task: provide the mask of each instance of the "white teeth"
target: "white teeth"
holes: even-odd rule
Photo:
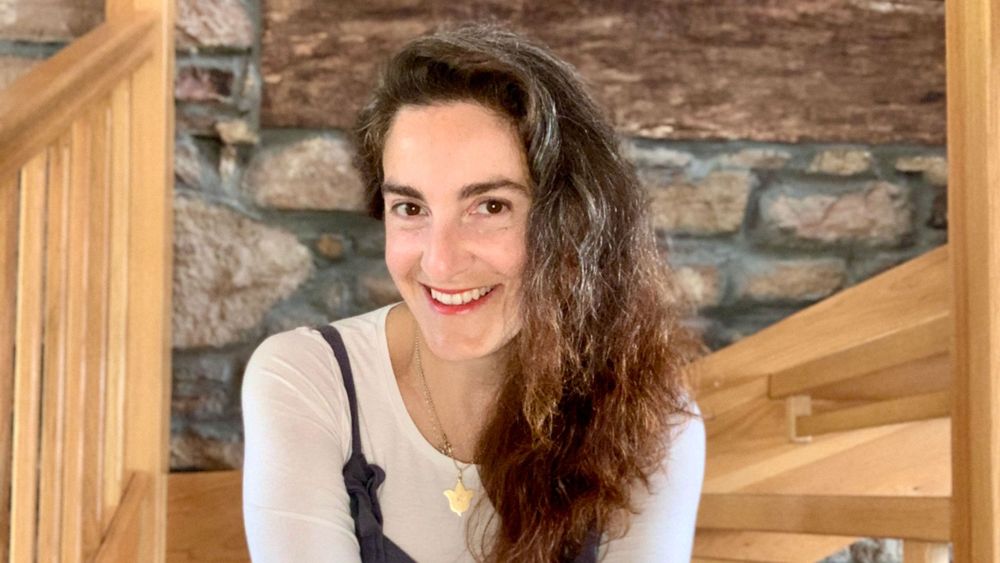
[[[449,294],[440,292],[434,289],[430,289],[431,294],[434,299],[442,303],[450,305],[458,305],[465,304],[478,299],[492,291],[494,286],[484,287],[471,290],[458,294]]]

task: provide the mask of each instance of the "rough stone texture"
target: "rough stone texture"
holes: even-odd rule
[[[400,301],[402,298],[396,286],[386,270],[384,268],[362,274],[359,280],[360,298],[363,304],[371,308],[376,308],[391,304]]]
[[[351,151],[348,143],[342,139],[323,136],[318,136],[279,146],[267,148],[256,154],[250,164],[244,185],[259,206],[283,209],[348,210],[360,211],[365,209],[364,188],[351,162]]]
[[[623,152],[636,166],[647,167],[683,168],[690,164],[694,158],[692,154],[656,145],[633,143],[625,143]]]
[[[809,167],[808,172],[844,176],[848,176],[870,171],[872,164],[872,154],[866,150],[843,148],[826,150],[816,155]]]
[[[0,39],[36,41],[67,41],[85,34],[104,21],[104,0],[0,0]]]
[[[752,176],[746,172],[728,171],[717,171],[710,174],[696,184],[677,184],[651,188],[651,213],[654,228],[673,232],[705,235],[738,232],[742,223],[753,181]]]
[[[844,285],[847,275],[845,262],[840,259],[804,259],[800,260],[748,260],[743,269],[737,292],[739,297],[748,300],[762,302],[801,301],[813,301],[830,295]]]
[[[176,39],[179,48],[228,47],[238,49],[249,49],[254,43],[254,27],[249,15],[247,5],[239,0],[179,0],[177,4]]]
[[[896,160],[895,165],[896,170],[905,173],[921,173],[924,179],[933,186],[940,187],[946,187],[948,180],[948,171],[946,158],[935,155],[921,155],[919,156],[902,157]]]
[[[723,155],[719,160],[721,165],[735,167],[757,169],[766,169],[771,170],[783,168],[791,158],[791,154],[786,151],[778,149],[760,148],[746,148],[735,153]]]
[[[760,216],[766,236],[770,242],[793,245],[803,242],[826,243],[830,244],[851,243],[874,246],[892,246],[904,243],[913,231],[913,208],[909,200],[908,190],[898,185],[880,181],[868,183],[864,189],[838,194],[817,193],[797,194],[778,189],[762,196]]]
[[[228,145],[255,145],[259,143],[260,139],[259,135],[247,121],[242,119],[217,122],[215,128],[223,142]]]
[[[174,168],[175,178],[184,185],[190,188],[199,190],[210,191],[218,187],[219,183],[219,177],[215,168],[193,138],[182,134],[177,137],[174,148]]]
[[[719,267],[712,265],[686,265],[682,266],[676,266],[672,269],[677,283],[688,300],[696,307],[705,307],[718,305],[722,298],[724,279]]]
[[[332,260],[338,260],[342,258],[349,243],[347,238],[344,235],[332,233],[323,233],[316,242],[316,249],[322,255]]]
[[[313,267],[309,251],[290,234],[255,222],[225,208],[209,205],[198,200],[181,197],[175,200],[175,244],[173,330],[175,347],[218,346],[239,341],[247,330],[257,327],[267,310],[278,301],[286,297],[311,275]]]
[[[418,0],[378,0],[367,2],[327,2],[323,0],[288,0],[263,3],[262,67],[265,85],[263,123],[274,127],[348,128],[372,84],[375,66],[411,38],[447,24],[472,19],[495,19],[541,40],[578,69],[622,132],[645,137],[683,139],[742,139],[768,141],[826,140],[840,142],[872,142],[915,141],[941,144],[945,141],[944,3],[937,0],[884,2],[849,0],[799,0],[795,2],[692,2],[688,0],[656,0],[648,2],[600,2],[592,0],[533,2]]]
[[[903,556],[903,541],[898,539],[864,538],[835,554],[820,561],[819,563],[904,563]]]
[[[34,59],[11,56],[0,56],[0,90],[4,90],[21,76],[27,72],[41,61]]]
[[[181,431],[172,433],[170,441],[170,462],[171,470],[184,470],[188,469],[211,470],[237,469],[243,466],[243,442],[237,424],[215,425],[208,423],[200,425],[194,425]]]
[[[178,66],[175,78],[174,93],[176,100],[182,102],[229,102],[234,94],[236,77],[233,69],[186,64]]]

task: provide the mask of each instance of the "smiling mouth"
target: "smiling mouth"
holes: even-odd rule
[[[446,293],[430,287],[426,286],[433,300],[441,304],[455,306],[468,304],[481,299],[492,292],[497,286],[486,286],[457,293]]]

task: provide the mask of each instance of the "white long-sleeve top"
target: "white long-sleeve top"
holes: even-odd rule
[[[252,560],[257,563],[351,562],[361,560],[341,470],[350,453],[351,425],[347,395],[331,348],[316,330],[301,327],[267,337],[254,352],[246,368],[242,389],[245,447],[243,478],[243,505],[246,534]],[[363,453],[369,462],[383,467],[386,477],[378,492],[386,536],[419,562],[472,561],[465,539],[465,518],[452,513],[442,492],[455,486],[457,472],[452,460],[435,449],[419,431],[406,410],[391,365],[384,323],[392,305],[332,324],[341,332],[349,355],[355,381]],[[641,513],[633,517],[627,536],[606,543],[601,550],[602,561],[655,562],[686,562],[690,560],[705,459],[705,428],[700,418],[687,420],[675,433],[665,469],[653,477],[651,494],[641,484],[635,493]],[[474,465],[463,472],[466,487],[479,490],[481,484]]]

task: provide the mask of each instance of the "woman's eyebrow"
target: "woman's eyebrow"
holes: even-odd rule
[[[523,193],[526,196],[530,196],[530,192],[528,188],[517,182],[505,178],[484,182],[479,182],[466,185],[460,190],[459,199],[468,199],[495,190],[505,188],[512,188]],[[383,195],[391,193],[421,201],[424,201],[423,194],[418,190],[410,186],[397,184],[389,182],[383,182],[381,190]]]

